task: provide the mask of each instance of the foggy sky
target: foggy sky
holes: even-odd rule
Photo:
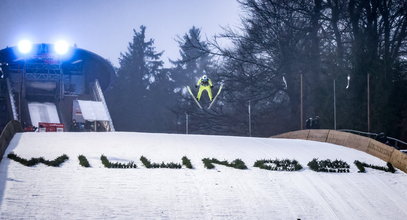
[[[0,49],[10,46],[16,46],[20,39],[29,39],[34,43],[53,43],[60,39],[64,39],[72,46],[75,42],[78,47],[92,51],[110,60],[117,67],[120,52],[126,52],[128,44],[133,35],[133,29],[139,30],[140,25],[147,25],[147,38],[154,38],[157,51],[166,51],[162,57],[168,67],[168,58],[175,59],[179,57],[178,46],[174,39],[186,33],[193,25],[202,29],[201,36],[211,38],[214,34],[222,32],[221,26],[228,26],[237,27],[240,22],[239,15],[241,11],[236,0],[0,0]]]

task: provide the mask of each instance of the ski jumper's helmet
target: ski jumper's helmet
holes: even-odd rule
[[[202,80],[206,82],[208,79],[207,75],[203,75],[202,78]]]

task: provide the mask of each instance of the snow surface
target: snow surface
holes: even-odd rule
[[[42,103],[37,102],[33,102],[28,104],[29,111],[32,124],[32,125],[37,126],[39,122],[52,123],[60,123],[59,117],[57,111],[56,105],[53,103],[48,102]]]
[[[195,219],[390,219],[407,219],[407,175],[399,170],[395,174],[369,169],[364,173],[358,173],[353,161],[358,160],[379,165],[385,165],[384,161],[357,150],[331,144],[299,140],[211,136],[156,134],[116,132],[111,133],[20,133],[14,137],[0,164],[0,219]],[[257,159],[276,159],[296,159],[305,167],[302,171],[292,172],[283,172],[263,170],[252,166]],[[314,158],[325,159],[342,159],[351,165],[351,173],[316,173],[305,165]],[[26,167],[6,157],[11,151],[27,159],[41,156],[51,160],[65,153],[71,158],[59,168],[50,167],[40,164],[34,167]],[[146,169],[138,159],[143,155],[153,162],[181,162],[181,157],[185,155],[190,158],[195,169]],[[213,170],[206,170],[201,160],[205,157],[214,157],[231,161],[240,157],[250,169],[240,170],[219,165]],[[138,165],[138,169],[108,169],[103,167],[99,159],[102,153],[114,161],[126,162],[132,160]],[[81,154],[85,155],[93,168],[84,168],[80,166],[77,157]]]
[[[102,102],[98,101],[93,101],[77,100],[78,104],[79,104],[82,115],[85,120],[92,121],[109,121],[109,117]]]

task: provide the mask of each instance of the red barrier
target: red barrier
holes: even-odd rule
[[[39,125],[39,132],[63,132],[64,130],[64,124],[60,123],[46,123],[40,122]]]

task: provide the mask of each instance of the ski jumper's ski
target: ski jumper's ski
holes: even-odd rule
[[[192,91],[188,85],[187,88],[187,89],[189,93],[192,97],[193,99],[200,109],[203,109],[199,102],[197,100],[192,92]]]
[[[223,87],[223,82],[220,86],[216,95],[210,104],[208,108],[209,110],[211,108],[214,103],[221,92],[221,91]]]

